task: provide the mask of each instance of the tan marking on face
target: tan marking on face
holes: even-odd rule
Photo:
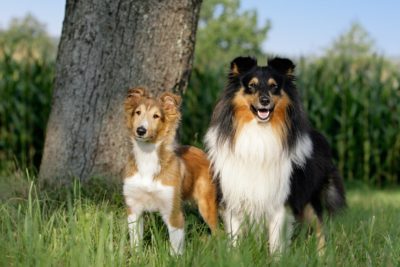
[[[277,132],[281,138],[281,140],[285,140],[288,131],[286,123],[287,117],[287,110],[291,102],[288,96],[283,90],[281,95],[272,95],[272,100],[274,104],[274,109],[272,114],[271,115],[270,124],[271,122],[272,126]]]
[[[276,79],[271,78],[269,78],[267,82],[268,86],[270,86],[270,87],[278,84],[277,83],[275,80]]]
[[[234,115],[235,122],[236,126],[236,137],[240,131],[245,124],[248,123],[254,119],[255,119],[255,117],[251,110],[251,105],[257,102],[258,100],[258,93],[252,94],[245,94],[243,88],[241,88],[235,95],[233,99]]]
[[[258,85],[259,83],[259,81],[257,77],[253,77],[249,82],[248,85],[252,87],[254,87]]]

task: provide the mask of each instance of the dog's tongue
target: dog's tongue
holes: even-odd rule
[[[268,118],[269,114],[269,111],[267,110],[258,110],[257,113],[260,119],[264,120]]]

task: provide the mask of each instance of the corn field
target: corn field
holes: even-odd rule
[[[338,160],[339,169],[346,180],[360,180],[377,185],[385,183],[393,184],[399,182],[400,164],[400,71],[380,57],[372,56],[373,57],[349,60],[345,58],[323,58],[305,67],[300,66],[299,87],[304,89],[303,94],[303,101],[315,128],[322,130],[329,139],[334,151],[335,156]]]
[[[22,168],[35,168],[40,164],[46,124],[50,110],[51,95],[54,70],[54,60],[50,60],[43,58],[39,58],[32,53],[26,53],[22,59],[16,56],[14,51],[4,47],[0,47],[0,169],[8,168],[12,165],[17,165]]]
[[[362,181],[372,185],[382,186],[399,183],[400,162],[400,69],[382,57],[372,55],[364,58],[322,57],[311,61],[303,59],[297,60],[297,85],[301,93],[303,102],[313,126],[324,133],[333,148],[333,153],[342,174],[347,181]],[[24,168],[38,168],[41,158],[46,124],[50,110],[52,85],[54,73],[54,60],[35,56],[28,53],[22,58],[14,57],[12,52],[0,46],[0,170],[15,165]],[[194,67],[189,88],[184,94],[183,109],[183,119],[180,135],[182,143],[202,146],[203,136],[207,128],[214,104],[225,83],[228,63],[219,70],[211,72]]]

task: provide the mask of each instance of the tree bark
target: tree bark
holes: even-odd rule
[[[197,24],[201,0],[77,0],[67,0],[65,15],[57,59],[55,80],[51,112],[47,127],[44,151],[39,173],[40,179],[52,181],[56,179],[62,181],[76,177],[85,180],[94,175],[113,177],[119,176],[126,162],[128,147],[125,126],[123,122],[122,103],[128,88],[144,84],[154,93],[167,90],[181,92],[186,89],[191,69]]]

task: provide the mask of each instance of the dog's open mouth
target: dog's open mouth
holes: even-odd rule
[[[267,108],[263,107],[261,108],[257,108],[253,106],[251,106],[251,108],[253,112],[257,117],[259,120],[265,122],[269,120],[271,116],[273,109],[274,108]]]

